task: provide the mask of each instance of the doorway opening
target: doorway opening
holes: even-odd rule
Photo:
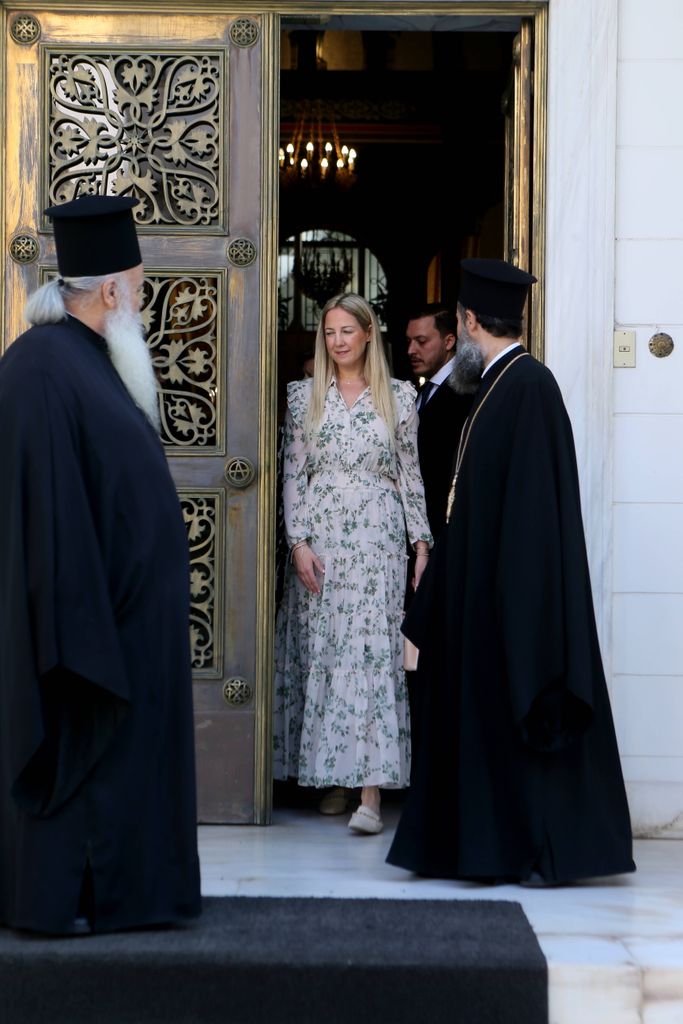
[[[311,247],[318,246],[317,273],[309,273],[303,287],[327,297],[350,288],[350,279],[334,272],[334,246],[324,246],[341,232],[372,253],[383,268],[386,282],[378,297],[395,376],[410,377],[403,339],[407,312],[429,301],[454,306],[458,291],[460,259],[468,255],[508,258],[531,270],[530,230],[518,208],[525,205],[528,219],[533,205],[519,194],[532,188],[531,138],[533,133],[530,72],[519,63],[533,61],[533,37],[524,55],[524,28],[531,20],[518,17],[323,16],[303,22],[284,18],[281,40],[279,357],[281,393],[293,370],[293,353],[311,348],[312,326],[301,322],[301,305],[293,296],[294,260],[290,239],[308,233],[298,253],[299,278],[316,267]],[[289,246],[289,291],[282,262]]]
[[[461,258],[471,256],[505,258],[536,274],[541,282],[527,315],[528,344],[533,354],[542,356],[542,323],[544,56],[534,17],[454,15],[428,16],[322,16],[282,19],[281,44],[279,178],[278,409],[284,414],[286,383],[304,375],[304,363],[312,351],[320,309],[330,297],[344,291],[357,291],[373,305],[381,324],[394,378],[412,379],[404,337],[410,312],[434,301],[455,309]]]

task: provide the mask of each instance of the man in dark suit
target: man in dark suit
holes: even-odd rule
[[[455,313],[439,303],[432,303],[415,310],[408,322],[406,332],[408,347],[407,352],[419,389],[417,407],[419,416],[418,437],[418,455],[424,487],[428,520],[435,542],[445,526],[448,497],[461,430],[471,405],[471,396],[459,395],[447,384],[456,347],[457,322]],[[412,726],[412,748],[415,755],[418,742],[421,699],[413,671],[407,671],[407,678]],[[406,599],[406,606],[410,605],[413,593],[412,585],[414,556],[411,552]]]
[[[424,485],[427,511],[431,532],[436,540],[446,521],[446,509],[454,462],[461,430],[471,404],[471,396],[457,395],[447,383],[455,351],[457,328],[455,313],[437,302],[415,311],[407,326],[408,355],[415,378],[424,380],[417,402],[419,416],[418,443],[419,462]]]

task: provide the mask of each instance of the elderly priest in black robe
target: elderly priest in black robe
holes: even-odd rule
[[[450,498],[449,524],[440,536],[402,630],[420,650],[417,684],[423,688],[421,728],[409,795],[387,860],[422,875],[475,880],[550,884],[633,871],[630,820],[596,630],[581,515],[576,459],[571,428],[558,386],[549,370],[529,355],[520,343],[523,309],[533,277],[500,260],[464,260],[458,313],[458,347],[450,380],[458,392],[474,391],[473,406],[462,432]]]
[[[0,361],[0,847],[0,924],[54,934],[94,932],[182,921],[200,912],[188,611],[189,589],[187,539],[179,504],[158,435],[158,407],[154,376],[138,318],[144,273],[132,213],[136,200],[112,197],[84,197],[46,211],[53,218],[60,278],[42,287],[28,300],[27,319],[35,325],[14,342]]]

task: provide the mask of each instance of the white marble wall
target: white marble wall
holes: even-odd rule
[[[683,835],[683,159],[683,118],[679,109],[683,87],[683,3],[679,0],[549,0],[548,195],[546,278],[546,360],[560,383],[574,426],[597,619],[636,832],[645,835]],[[615,326],[637,331],[637,368],[612,368],[612,337]],[[672,335],[677,347],[669,359],[655,359],[646,348],[651,335],[660,329]]]
[[[546,361],[555,374],[567,404],[574,431],[597,621],[608,680],[611,674],[612,571],[611,567],[612,443],[612,339],[614,308],[614,217],[617,57],[617,0],[549,0],[546,262]]]
[[[634,821],[640,834],[683,835],[683,120],[679,102],[683,91],[683,6],[679,0],[619,0],[617,102],[615,324],[636,331],[636,369],[613,369],[614,453],[613,500],[613,704]],[[671,334],[676,346],[672,355],[660,360],[649,354],[648,341],[657,330]]]

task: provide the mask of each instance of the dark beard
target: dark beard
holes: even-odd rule
[[[458,394],[466,395],[475,393],[478,389],[484,366],[484,356],[479,347],[463,326],[458,338],[456,352],[448,380],[449,386]]]

